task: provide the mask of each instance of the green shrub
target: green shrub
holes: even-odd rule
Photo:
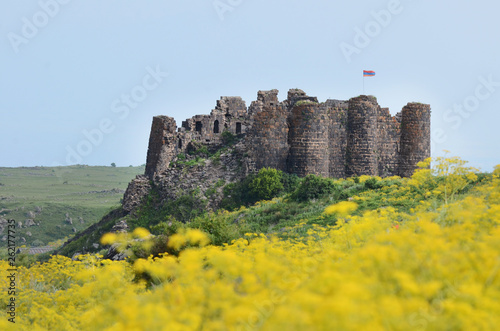
[[[298,187],[300,183],[300,178],[295,174],[291,174],[284,172],[282,174],[281,181],[283,185],[283,191],[286,193],[291,193],[295,191]]]
[[[331,178],[324,178],[311,174],[305,177],[301,182],[297,189],[292,195],[292,199],[299,201],[307,201],[312,199],[316,199],[332,193],[337,190],[337,188],[334,182]]]
[[[250,174],[244,179],[238,182],[229,184],[224,187],[223,192],[224,196],[220,207],[229,211],[237,209],[241,206],[249,206],[260,200],[269,200],[282,194],[294,191],[298,184],[299,178],[295,175],[290,175],[278,170],[270,168],[263,168],[256,174]]]
[[[205,214],[195,218],[191,222],[183,223],[176,221],[162,222],[153,227],[152,228],[152,233],[156,235],[167,237],[179,232],[180,230],[189,228],[194,229],[198,229],[208,234],[212,244],[217,245],[222,245],[225,243],[229,243],[233,240],[243,237],[245,233],[250,231],[248,227],[244,224],[239,224],[233,221],[231,217],[225,216],[222,214]]]
[[[197,155],[201,155],[210,156],[210,153],[207,147],[208,146],[203,146],[199,148],[194,151],[194,154]]]
[[[180,222],[175,220],[173,217],[169,217],[167,221],[163,221],[151,227],[151,233],[155,235],[163,235],[170,236],[178,232],[180,228],[185,228],[185,223]]]
[[[379,182],[376,178],[372,177],[364,182],[364,185],[366,189],[378,189],[382,187],[383,185],[383,184]]]
[[[130,218],[129,226],[132,230],[138,227],[150,228],[166,220],[177,220],[181,222],[187,222],[205,213],[206,202],[200,198],[198,192],[192,192],[189,194],[184,195],[172,201],[163,202],[157,191],[154,188],[145,199],[141,207],[135,215]]]
[[[277,196],[284,188],[282,181],[281,183],[282,176],[282,172],[278,170],[271,168],[261,168],[255,178],[251,181],[249,187],[252,193],[257,200],[269,200]]]
[[[42,241],[38,239],[37,239],[35,240],[31,243],[32,248],[33,247],[40,247],[45,245],[46,244]]]
[[[217,245],[222,245],[225,243],[231,243],[231,241],[242,237],[248,231],[245,227],[233,222],[227,217],[212,214],[210,215],[205,215],[196,218],[187,225],[190,228],[199,229],[208,234],[212,244]]]
[[[227,185],[223,188],[223,194],[224,196],[221,202],[221,209],[231,210],[238,209],[239,207],[244,205],[247,206],[256,202],[257,200],[249,188],[249,186],[255,176],[253,173],[241,181],[235,183],[231,183]]]
[[[205,213],[205,207],[206,203],[200,199],[194,194],[184,195],[173,201],[166,203],[163,208],[165,213],[172,216],[177,220],[182,222],[186,222],[192,219]]]

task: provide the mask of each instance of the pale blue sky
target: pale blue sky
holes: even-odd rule
[[[151,120],[154,115],[164,114],[175,117],[177,123],[196,114],[208,114],[220,96],[242,96],[248,106],[256,97],[257,91],[277,88],[283,100],[289,88],[300,88],[322,101],[328,98],[347,99],[362,94],[362,69],[377,71],[376,77],[366,79],[366,94],[376,95],[381,105],[395,114],[408,102],[415,101],[432,104],[433,156],[442,155],[443,148],[488,172],[500,161],[500,43],[498,38],[500,2],[491,0],[464,1],[410,0],[355,1],[297,0],[152,0],[148,1],[114,0],[75,0],[7,1],[0,2],[0,166],[27,166],[75,163],[125,166],[145,163]],[[135,94],[129,101],[121,96]]]

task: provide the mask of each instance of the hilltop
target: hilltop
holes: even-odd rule
[[[107,231],[117,232],[128,231],[138,226],[150,227],[159,223],[158,217],[184,223],[211,212],[217,212],[220,208],[231,209],[257,201],[258,195],[248,196],[250,183],[261,169],[274,169],[279,172],[284,191],[276,192],[275,196],[295,190],[299,182],[298,178],[310,175],[338,178],[366,176],[410,176],[417,167],[417,163],[430,156],[430,106],[422,103],[409,103],[396,116],[391,116],[387,108],[381,108],[373,96],[360,96],[347,100],[328,100],[322,103],[299,89],[290,89],[286,100],[278,101],[278,90],[259,91],[256,100],[247,108],[241,97],[221,97],[209,115],[197,115],[185,121],[178,128],[174,119],[167,116],[154,116],[151,129],[145,173],[136,177],[129,185],[124,195],[122,207],[114,211],[98,223],[67,242],[59,253],[69,256],[76,253],[96,252],[104,248],[99,243],[100,237]]]

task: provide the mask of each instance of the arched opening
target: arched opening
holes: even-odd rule
[[[178,141],[178,148],[181,149],[182,149],[182,141],[180,138]]]
[[[241,134],[242,128],[242,126],[240,122],[237,122],[236,125],[236,134]]]
[[[217,133],[215,134],[219,133],[219,121],[217,120],[215,120],[214,125],[213,133]]]
[[[202,122],[200,121],[196,121],[195,128],[196,132],[201,132],[202,128]]]

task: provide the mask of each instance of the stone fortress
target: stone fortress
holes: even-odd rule
[[[146,165],[146,176],[151,179],[167,170],[170,163],[181,153],[186,153],[193,144],[206,146],[208,150],[214,151],[223,146],[223,132],[228,131],[240,138],[239,145],[243,152],[246,172],[256,171],[263,167],[270,167],[301,176],[312,174],[328,177],[341,178],[360,175],[385,176],[397,175],[403,177],[411,176],[418,162],[430,157],[430,105],[418,103],[409,103],[393,117],[387,108],[380,108],[375,97],[362,95],[346,101],[334,100],[319,103],[316,97],[311,97],[299,89],[290,89],[286,100],[279,102],[277,90],[259,91],[257,98],[248,108],[240,97],[221,97],[209,115],[198,115],[186,120],[178,129],[174,119],[167,116],[157,116],[153,118]]]

